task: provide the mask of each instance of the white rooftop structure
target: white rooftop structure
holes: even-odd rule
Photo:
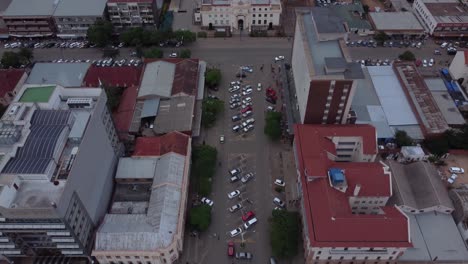
[[[159,61],[151,62],[146,64],[138,94],[138,98],[147,97],[170,97],[172,92],[172,88],[174,79],[176,64],[160,60]]]
[[[381,30],[386,31],[384,30],[413,31],[423,31],[424,29],[417,19],[415,15],[411,12],[370,12],[369,14],[377,30]]]

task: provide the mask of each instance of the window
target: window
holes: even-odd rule
[[[252,24],[255,24],[255,20],[254,21],[253,19]]]
[[[253,17],[256,17],[255,13],[254,15],[253,13]]]
[[[340,260],[343,260],[345,258],[342,256],[341,255]]]
[[[328,260],[331,260],[333,258],[330,256],[329,255]]]
[[[122,258],[120,256],[116,256],[117,260],[118,259]]]
[[[394,257],[389,257],[389,260],[392,260],[393,258]]]
[[[356,210],[358,208],[356,207],[352,207],[352,210]]]
[[[264,20],[264,24],[267,24],[267,20]]]
[[[270,14],[270,17],[273,17],[273,14]]]
[[[253,11],[256,11],[256,8],[253,8]]]
[[[317,260],[321,257],[317,256],[316,259]]]
[[[382,258],[379,256],[378,255],[377,260],[380,260]]]
[[[261,20],[258,20],[258,24],[260,25],[261,24]]]
[[[321,251],[317,251],[319,252],[316,254],[320,255],[321,253]]]

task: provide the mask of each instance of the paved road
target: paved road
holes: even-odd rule
[[[260,93],[254,89],[252,95],[255,123],[255,129],[244,136],[240,133],[232,133],[232,125],[231,116],[239,112],[239,108],[231,111],[226,103],[225,110],[214,127],[204,131],[200,140],[217,147],[221,164],[217,171],[213,184],[213,193],[211,197],[215,203],[212,216],[212,223],[208,231],[203,234],[200,240],[190,237],[186,239],[184,254],[181,259],[180,263],[220,263],[242,262],[229,259],[227,255],[227,241],[235,241],[237,251],[247,251],[254,254],[254,263],[266,263],[271,255],[268,230],[268,218],[273,207],[272,201],[274,195],[269,159],[271,154],[276,152],[282,145],[270,143],[263,133],[264,119],[264,111],[268,103],[264,99],[264,89],[274,83],[270,68],[274,56],[290,53],[290,43],[286,40],[233,39],[229,41],[219,40],[200,42],[192,48],[192,54],[196,57],[204,58],[210,65],[218,67],[222,70],[223,76],[222,84],[219,92],[211,92],[226,102],[230,99],[230,94],[227,90],[230,81],[236,80],[235,75],[241,65],[250,65],[254,66],[254,72],[244,79],[244,84],[251,84],[255,88],[258,82],[261,82],[264,88]],[[246,245],[244,249],[240,249],[241,235],[231,239],[228,232],[242,224],[241,211],[230,213],[227,209],[240,201],[244,207],[243,212],[254,211],[259,223],[243,234]],[[245,172],[255,172],[255,178],[246,184],[229,182],[228,170],[238,166]],[[241,190],[242,199],[228,199],[227,193],[237,189]],[[219,135],[225,135],[226,141],[223,145],[219,143]],[[258,70],[263,63],[265,71]],[[220,240],[212,235],[216,233]],[[245,200],[252,200],[252,205]]]

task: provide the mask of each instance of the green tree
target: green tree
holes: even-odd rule
[[[108,21],[103,20],[99,20],[95,22],[95,24],[89,27],[87,32],[87,36],[90,42],[94,43],[95,44],[99,47],[105,47],[110,41],[112,36],[113,28],[112,24]]]
[[[377,33],[374,36],[374,38],[378,44],[382,45],[383,43],[383,42],[387,41],[390,37],[384,32],[381,31]]]
[[[185,43],[191,43],[195,41],[196,41],[196,33],[192,32],[189,30],[178,30],[174,32],[174,36],[178,41],[182,41]]]
[[[191,56],[191,50],[189,49],[184,49],[180,51],[180,56],[178,57],[183,58],[190,58]]]
[[[21,58],[17,53],[9,51],[5,51],[3,54],[1,61],[2,66],[7,69],[10,68],[16,68],[20,67],[21,63]]]
[[[207,145],[202,145],[200,146],[194,146],[192,152],[192,162],[191,173],[194,185],[199,195],[208,196],[211,192],[212,178],[214,178],[217,159],[217,151],[214,147]]]
[[[154,47],[150,49],[145,51],[144,53],[144,57],[147,58],[162,58],[163,56],[163,51],[155,47]]]
[[[33,55],[33,51],[31,49],[25,48],[21,48],[18,53],[18,55],[29,63],[30,63],[34,56]]]
[[[199,206],[193,207],[190,211],[190,217],[189,221],[192,228],[197,230],[200,231],[205,231],[209,226],[211,222],[211,207],[208,205],[204,204]]]
[[[152,32],[144,29],[141,27],[137,27],[135,28],[131,28],[121,33],[120,38],[121,41],[130,46],[143,45],[150,45],[151,43],[151,36]]]
[[[282,133],[281,126],[281,122],[282,116],[280,112],[267,112],[265,119],[266,120],[264,129],[264,133],[272,140],[277,140],[281,138]]]
[[[450,150],[448,138],[444,135],[439,137],[424,140],[424,146],[434,155],[439,157],[447,153]]]
[[[407,135],[406,131],[398,130],[395,134],[395,139],[396,143],[399,147],[406,146],[412,146],[414,141],[413,140],[410,136]]]
[[[271,219],[270,224],[270,244],[272,249],[273,255],[279,258],[289,258],[293,257],[297,254],[298,250],[298,246],[300,237],[300,220],[298,212],[290,212],[283,210],[273,210]]]
[[[150,42],[154,45],[159,45],[159,43],[165,40],[164,38],[164,34],[160,31],[159,30],[155,30],[151,32],[150,37]]]
[[[399,55],[399,59],[406,61],[415,61],[416,59],[415,55],[410,51],[407,51],[403,52],[403,53]]]
[[[223,110],[224,106],[224,102],[218,99],[217,99],[208,98],[203,100],[202,105],[202,125],[207,128],[213,126],[219,113]]]
[[[120,102],[120,99],[124,90],[124,88],[120,87],[108,87],[104,86],[103,89],[105,90],[107,97],[107,105],[110,111],[113,112],[118,106]]]
[[[213,88],[219,85],[219,84],[221,80],[221,72],[219,69],[213,68],[208,68],[205,74],[205,83],[208,87],[209,88]]]

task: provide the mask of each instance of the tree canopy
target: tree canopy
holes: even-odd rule
[[[211,192],[211,188],[212,178],[215,174],[215,170],[217,161],[217,151],[214,147],[207,145],[203,145],[199,146],[194,146],[192,153],[192,166],[191,171],[194,182],[195,187],[199,195],[208,196]]]
[[[103,20],[99,20],[95,22],[95,24],[89,27],[87,32],[87,36],[90,42],[94,43],[95,44],[99,47],[105,47],[111,40],[113,29],[113,28],[112,24],[108,21]]]
[[[211,222],[211,207],[208,205],[204,204],[199,206],[193,207],[190,211],[190,215],[189,222],[193,229],[200,231],[205,231],[209,226]]]
[[[403,53],[399,55],[399,59],[406,61],[415,61],[416,59],[415,55],[410,51],[407,51],[403,52]]]
[[[285,210],[273,210],[271,219],[270,224],[270,244],[272,249],[273,255],[279,258],[289,258],[293,257],[297,254],[298,250],[298,246],[300,237],[300,221],[299,214],[296,212],[289,212]]]
[[[178,57],[183,58],[189,58],[191,57],[191,53],[190,49],[182,49],[180,52],[180,56]]]
[[[10,51],[5,51],[3,54],[1,61],[2,64],[4,68],[8,69],[9,68],[17,68],[21,66],[22,59],[19,55],[18,53]]]
[[[162,58],[163,56],[163,52],[162,50],[155,47],[154,47],[150,49],[145,51],[144,53],[144,57],[147,58]]]
[[[277,140],[281,138],[282,133],[281,126],[281,122],[282,116],[280,112],[267,112],[265,119],[266,120],[264,129],[264,133],[272,140]]]
[[[414,142],[412,138],[409,136],[408,136],[406,131],[398,130],[395,134],[395,139],[396,143],[399,147],[406,146],[412,146]]]
[[[210,68],[206,70],[205,77],[205,83],[209,88],[213,88],[219,85],[219,84],[221,80],[221,72],[219,69],[215,68]]]
[[[213,126],[216,120],[219,113],[223,111],[224,103],[224,102],[218,99],[208,98],[203,100],[202,105],[202,125],[207,128]]]
[[[33,58],[34,57],[33,52],[31,49],[25,48],[21,48],[18,53],[18,55],[28,61],[29,64]]]

